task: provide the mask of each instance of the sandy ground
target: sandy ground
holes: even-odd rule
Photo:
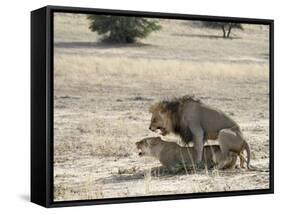
[[[245,31],[233,30],[232,39],[222,39],[220,31],[198,27],[198,22],[159,20],[162,27],[161,31],[153,33],[147,38],[134,45],[104,45],[99,43],[99,36],[88,30],[88,20],[82,15],[56,14],[55,19],[55,28],[54,115],[54,201],[171,194],[236,190],[263,189],[269,187],[269,59],[268,26],[244,25]],[[223,110],[238,122],[251,148],[252,154],[251,164],[260,170],[254,171],[239,169],[223,171],[216,170],[174,175],[154,175],[150,169],[161,165],[154,158],[139,158],[136,153],[135,142],[145,137],[158,135],[148,130],[150,119],[148,108],[154,102],[161,99],[193,93],[205,103]],[[175,136],[168,136],[167,138],[182,142]]]

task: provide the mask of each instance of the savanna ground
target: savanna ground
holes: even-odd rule
[[[140,40],[139,44],[119,45],[99,44],[100,37],[88,29],[89,22],[84,15],[56,14],[54,20],[55,45],[54,52],[54,188],[54,201],[172,194],[237,190],[260,189],[269,188],[269,33],[268,26],[244,25],[245,31],[233,30],[232,39],[221,39],[221,31],[201,27],[193,21],[158,20],[163,27],[160,31],[152,33],[148,38]],[[197,173],[155,176],[150,173],[150,168],[160,166],[159,162],[152,158],[139,158],[134,143],[145,137],[158,135],[147,130],[150,122],[149,106],[157,100],[193,93],[204,102],[225,112],[238,122],[251,148],[252,154],[251,164],[263,170],[249,171],[244,169],[201,171]],[[168,136],[173,139],[180,143],[179,139],[174,136]]]

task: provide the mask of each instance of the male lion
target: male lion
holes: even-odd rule
[[[195,157],[195,151],[194,147],[180,147],[177,143],[173,142],[168,142],[164,141],[159,137],[153,137],[149,138],[146,138],[136,143],[136,148],[137,146],[139,156],[150,156],[154,157],[160,161],[160,163],[170,171],[174,172],[178,166],[183,166],[189,168],[195,167],[194,163]],[[219,145],[205,145],[203,151],[203,162],[205,166],[209,169],[215,166],[220,167],[220,164],[223,160],[222,153],[220,149]],[[237,153],[230,153],[229,159],[232,160],[226,165],[224,165],[222,169],[232,168],[235,166],[237,158]]]
[[[195,163],[199,165],[202,160],[204,141],[210,139],[219,141],[220,147],[226,164],[229,162],[228,157],[230,157],[229,153],[233,152],[238,154],[245,148],[248,154],[248,161],[247,165],[249,166],[250,154],[249,146],[243,137],[242,133],[238,124],[223,112],[202,103],[200,100],[196,99],[192,96],[187,95],[182,97],[173,99],[174,100],[161,101],[151,106],[149,110],[152,114],[151,121],[149,128],[152,131],[160,130],[162,135],[173,133],[178,134],[185,143],[192,141],[194,142],[195,152]]]

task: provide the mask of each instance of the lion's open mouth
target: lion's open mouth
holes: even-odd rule
[[[157,129],[159,129],[161,133],[160,134],[164,136],[168,133],[166,129],[162,127],[158,127]]]

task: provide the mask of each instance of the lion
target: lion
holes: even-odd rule
[[[178,166],[183,166],[187,168],[195,168],[194,162],[195,158],[195,151],[194,147],[180,147],[177,143],[164,141],[159,137],[151,137],[147,138],[135,143],[138,150],[138,156],[150,156],[155,158],[159,160],[162,165],[172,172],[175,172]],[[221,150],[219,145],[205,145],[203,151],[203,158],[204,166],[210,169],[216,166],[223,167],[218,169],[232,169],[235,167],[237,159],[238,154],[230,152],[229,160],[228,164],[220,165],[220,163],[224,161]]]
[[[238,124],[222,111],[204,104],[193,96],[186,95],[182,97],[158,102],[151,106],[149,110],[152,115],[149,129],[154,132],[160,129],[161,135],[165,136],[170,133],[173,133],[180,136],[185,143],[194,142],[195,156],[195,161],[198,166],[202,161],[204,142],[209,139],[212,140],[218,140],[224,160],[225,165],[229,162],[228,158],[230,157],[229,153],[232,152],[239,154],[244,148],[247,150],[248,160],[247,165],[249,168],[250,155],[250,151],[248,143],[245,140]]]

